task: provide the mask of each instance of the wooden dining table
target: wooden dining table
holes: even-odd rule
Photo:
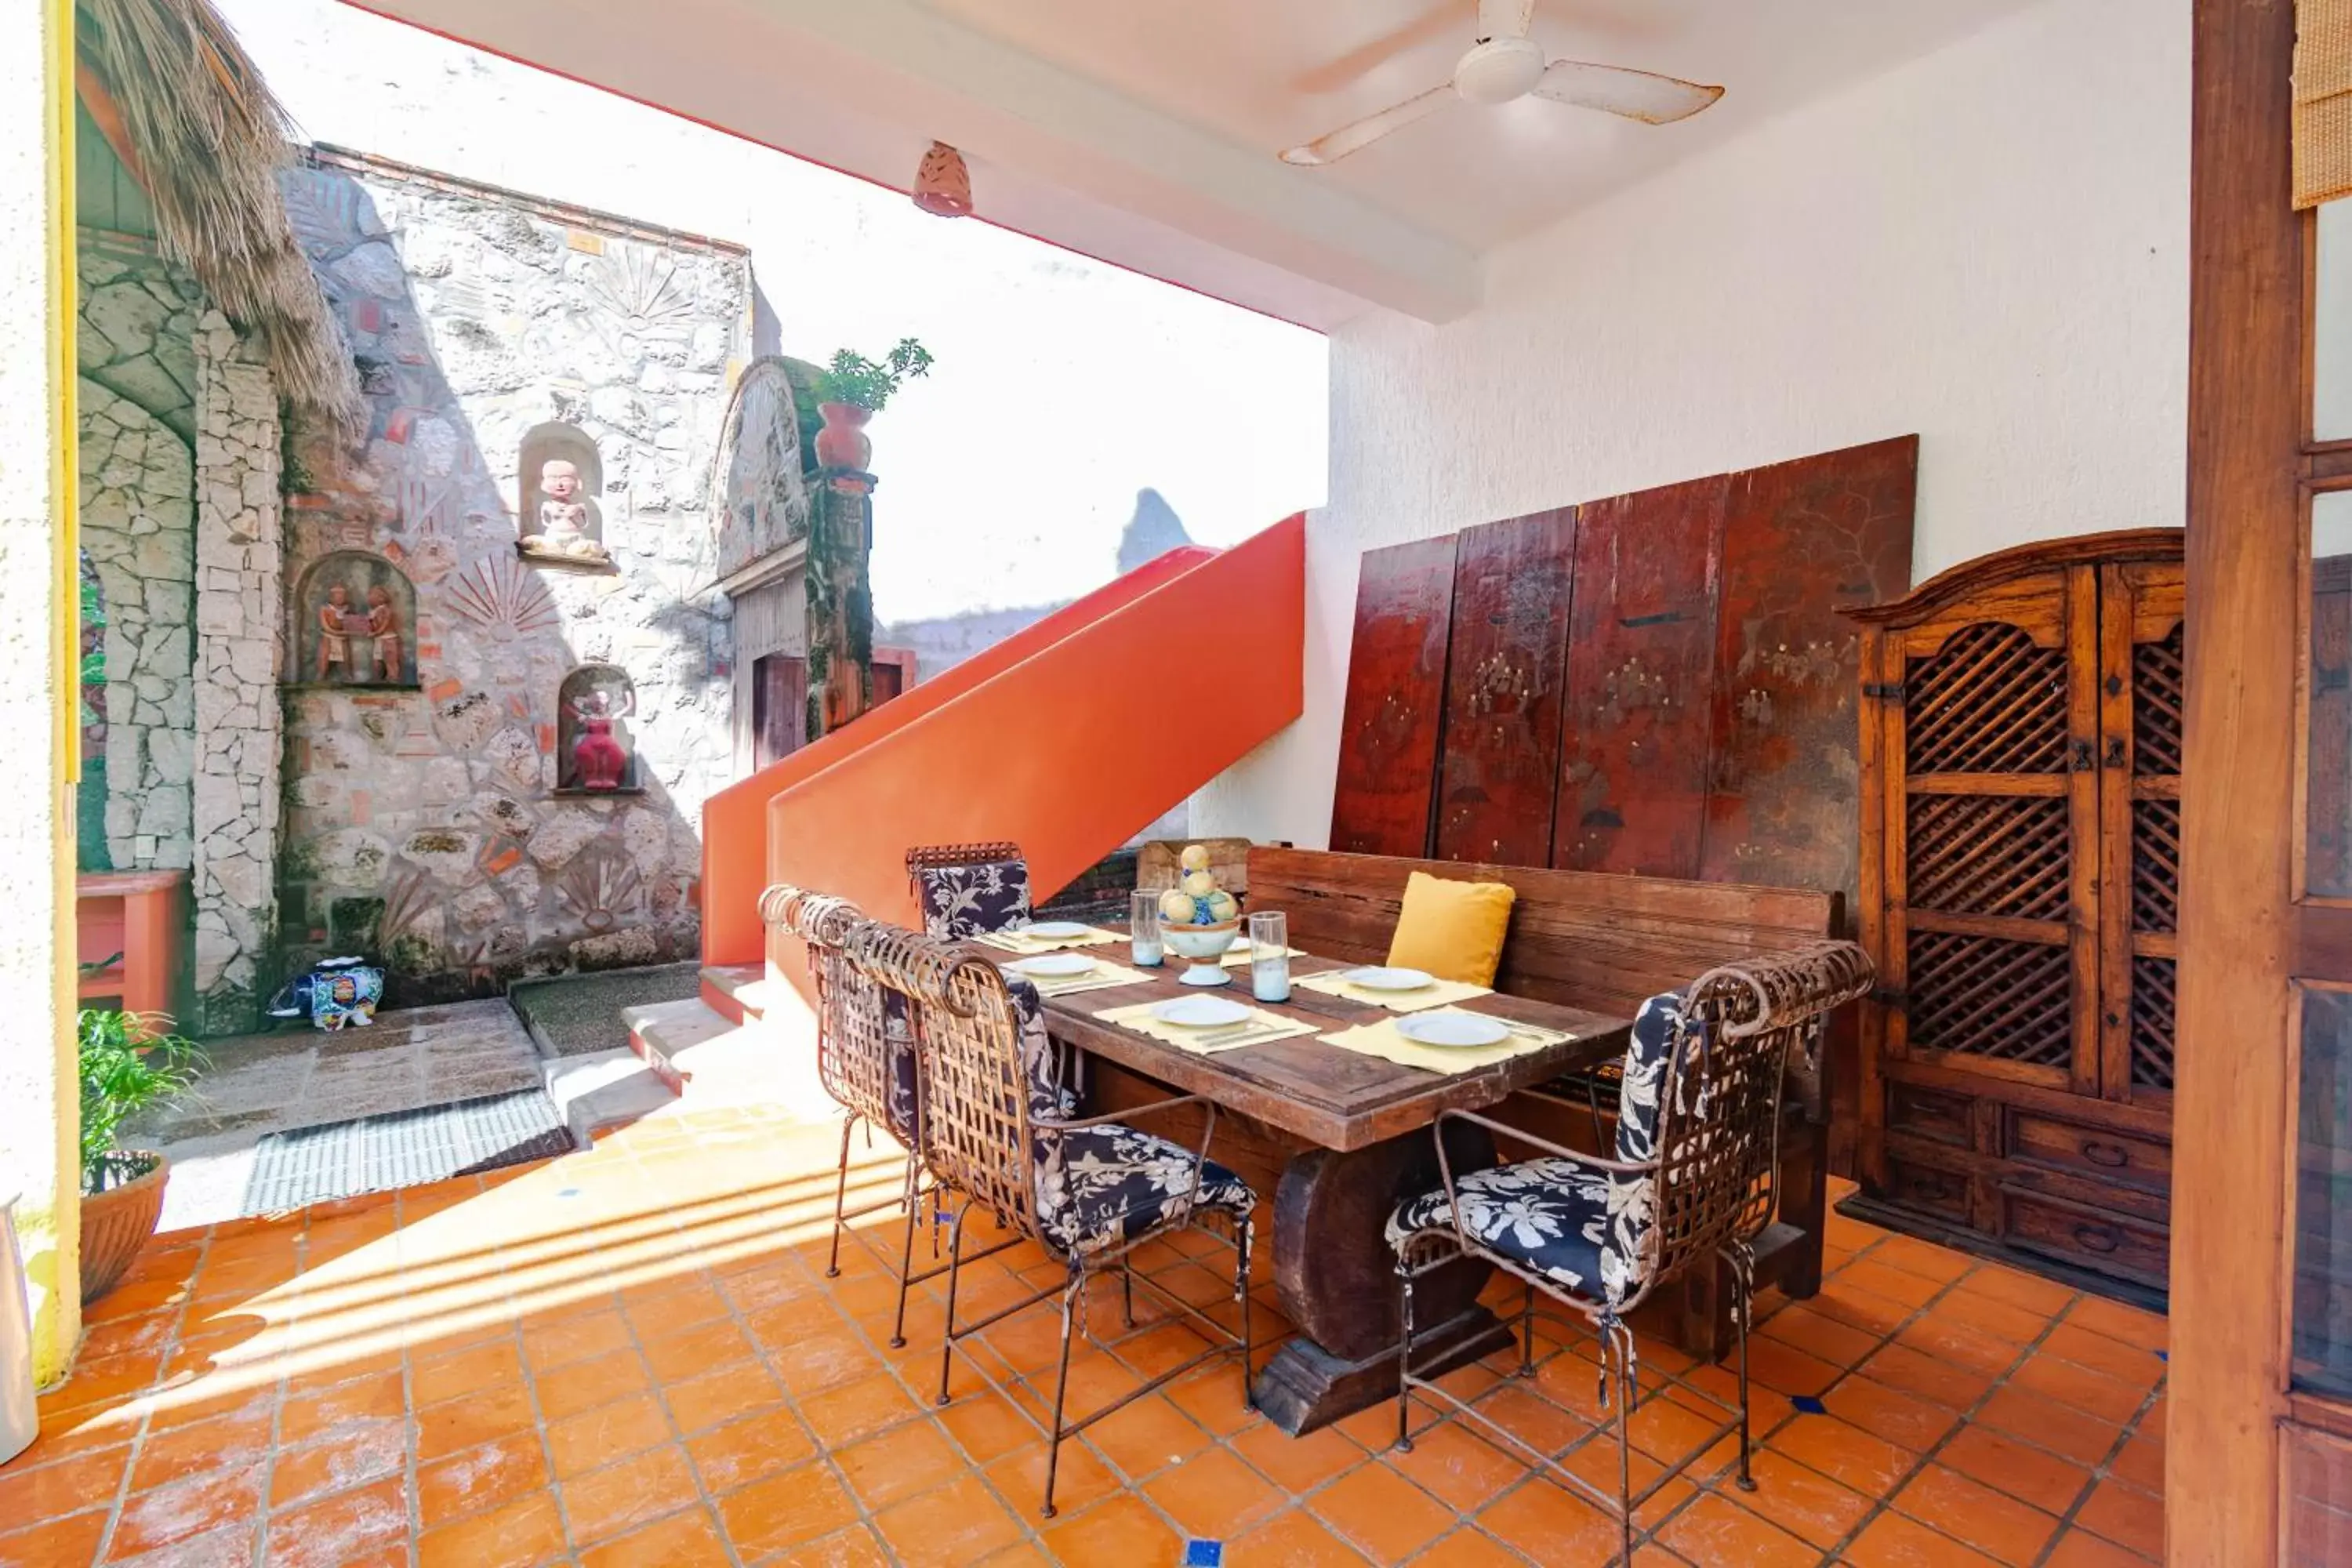
[[[1632,1020],[1495,993],[1457,1004],[1462,1009],[1571,1035],[1571,1039],[1457,1074],[1403,1066],[1304,1036],[1197,1055],[1094,1016],[1119,1006],[1203,994],[1177,981],[1182,961],[1172,958],[1146,982],[1045,999],[1048,1033],[1093,1058],[1087,1095],[1089,1114],[1121,1110],[1180,1089],[1220,1108],[1211,1154],[1259,1186],[1273,1176],[1273,1276],[1280,1307],[1297,1330],[1260,1373],[1254,1390],[1261,1409],[1287,1433],[1303,1434],[1396,1394],[1401,1310],[1395,1260],[1382,1230],[1398,1202],[1442,1184],[1433,1128],[1442,1110],[1492,1108],[1517,1090],[1623,1056]],[[1466,1258],[1416,1287],[1416,1369],[1462,1363],[1510,1343],[1510,1328],[1477,1301],[1491,1268]],[[1376,1005],[1295,986],[1286,1003],[1254,1003],[1244,966],[1229,987],[1207,991],[1333,1032],[1397,1016]],[[1456,1121],[1447,1131],[1447,1155],[1456,1173],[1496,1163],[1494,1141],[1476,1126]],[[1356,967],[1308,955],[1291,959],[1292,977]],[[1166,1136],[1198,1138],[1199,1119],[1176,1117],[1188,1126],[1150,1126]],[[1081,950],[1125,964],[1130,956],[1125,944]]]

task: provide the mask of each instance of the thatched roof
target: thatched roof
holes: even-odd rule
[[[289,158],[289,118],[222,17],[204,0],[78,0],[79,59],[85,102],[149,195],[162,247],[169,258],[187,267],[230,320],[262,342],[280,392],[299,415],[348,431],[358,424],[362,405],[352,358],[289,223],[276,176]]]

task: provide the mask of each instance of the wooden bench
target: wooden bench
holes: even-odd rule
[[[1628,1016],[1650,995],[1682,987],[1718,963],[1806,945],[1843,931],[1842,895],[1804,889],[1258,847],[1248,852],[1249,907],[1286,912],[1292,943],[1313,954],[1356,963],[1384,963],[1412,870],[1454,879],[1507,882],[1517,896],[1495,987],[1506,994]],[[1778,1216],[1758,1246],[1758,1285],[1777,1285],[1790,1298],[1813,1295],[1821,1281],[1827,1193],[1829,1104],[1826,1050],[1820,1064],[1791,1063],[1790,1108],[1780,1139]],[[1717,1357],[1730,1348],[1725,1279],[1693,1277],[1679,1292],[1660,1292],[1656,1327],[1695,1354]],[[1504,1103],[1497,1117],[1552,1141],[1591,1149],[1594,1132],[1582,1099],[1521,1093]]]

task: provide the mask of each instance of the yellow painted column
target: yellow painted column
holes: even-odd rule
[[[79,1335],[78,1080],[74,1058],[73,778],[78,772],[78,588],[75,481],[71,0],[0,0],[0,734],[7,748],[7,806],[0,812],[0,1194],[21,1193],[16,1216],[30,1279],[36,1378],[47,1384],[65,1372]]]

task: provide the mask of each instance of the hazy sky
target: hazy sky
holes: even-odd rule
[[[785,353],[819,362],[846,345],[875,357],[901,336],[918,335],[939,358],[930,379],[907,389],[871,426],[878,475],[873,574],[878,618],[888,621],[1067,598],[1112,576],[1118,537],[1141,487],[1159,489],[1199,542],[1227,544],[1325,496],[1327,356],[1321,336],[974,221],[932,218],[898,195],[661,112],[326,0],[215,0],[298,121],[301,136],[749,246]],[[986,211],[982,170],[974,195]]]

